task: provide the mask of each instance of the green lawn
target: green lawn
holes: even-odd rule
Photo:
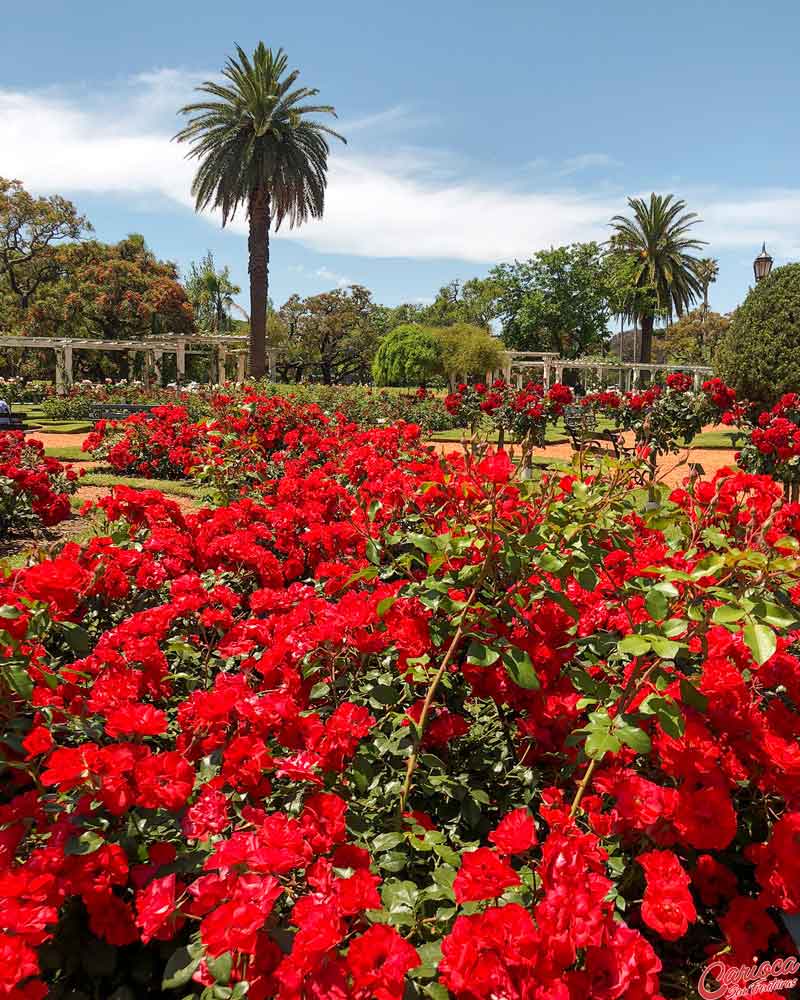
[[[137,489],[144,489],[157,490],[166,494],[199,500],[203,494],[199,488],[190,483],[163,479],[150,479],[142,477],[124,476],[104,468],[87,472],[80,480],[80,485],[103,487],[109,487],[117,485],[124,485]]]
[[[65,462],[77,463],[91,461],[92,457],[90,453],[82,451],[80,445],[69,445],[65,446],[45,447],[45,455],[59,460]]]

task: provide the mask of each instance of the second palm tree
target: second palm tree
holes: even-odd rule
[[[663,196],[652,193],[649,202],[638,198],[629,198],[628,203],[633,213],[632,217],[614,216],[611,221],[614,232],[610,242],[610,253],[628,258],[631,263],[633,293],[649,290],[650,294],[631,296],[637,304],[633,318],[641,324],[641,344],[639,360],[644,363],[651,363],[653,331],[656,314],[681,316],[702,292],[699,270],[700,261],[689,253],[704,246],[704,242],[692,237],[689,232],[698,220],[696,213],[686,212],[686,203],[670,194]]]

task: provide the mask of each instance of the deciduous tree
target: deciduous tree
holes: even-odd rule
[[[576,357],[601,345],[607,337],[607,325],[610,315],[608,279],[603,255],[597,243],[578,243],[539,252],[526,261],[498,265],[489,275],[497,291],[497,312],[501,319],[503,341],[509,348],[531,351],[556,351],[566,357]]]
[[[367,381],[370,376],[370,368],[379,338],[372,320],[374,307],[370,292],[362,286],[354,285],[346,289],[337,289],[302,299],[295,294],[281,308],[279,317],[284,329],[286,355],[283,364],[292,369],[297,377],[319,380],[326,384],[353,381]]]
[[[41,285],[54,279],[59,273],[59,245],[68,240],[77,240],[92,228],[86,217],[79,214],[74,204],[61,196],[35,197],[28,193],[19,181],[0,178],[0,277],[7,293],[20,313],[24,313]]]

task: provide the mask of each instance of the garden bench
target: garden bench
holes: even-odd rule
[[[574,451],[589,450],[600,452],[612,451],[616,458],[630,457],[634,450],[626,446],[620,428],[598,429],[595,412],[588,407],[576,406],[566,406],[563,417],[565,428],[570,438]]]
[[[103,419],[110,420],[123,420],[127,417],[133,414],[150,412],[156,404],[132,404],[104,403],[94,405],[89,408],[86,415],[89,420],[95,421]]]

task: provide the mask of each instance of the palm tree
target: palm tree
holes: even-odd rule
[[[719,273],[719,262],[713,258],[703,258],[698,262],[697,271],[697,275],[701,285],[703,298],[703,317],[704,323],[708,313],[708,292],[710,285],[716,281]]]
[[[205,331],[217,334],[223,333],[230,328],[230,311],[237,307],[233,297],[240,292],[240,287],[233,283],[227,265],[218,271],[211,250],[198,263],[192,262],[185,284],[187,295],[192,305],[198,325]]]
[[[686,203],[670,194],[663,196],[652,193],[649,202],[638,198],[629,198],[628,203],[633,213],[632,217],[614,216],[611,221],[614,232],[610,242],[610,253],[629,257],[633,265],[632,285],[634,289],[650,289],[653,294],[637,296],[636,315],[641,325],[640,362],[651,362],[654,319],[657,314],[676,312],[679,318],[701,293],[702,287],[698,272],[700,261],[688,252],[702,248],[704,242],[691,237],[690,230],[699,219],[695,213],[686,212]]]
[[[299,71],[286,72],[288,59],[281,48],[274,52],[259,42],[251,60],[239,45],[235,57],[229,57],[222,71],[225,83],[205,82],[196,89],[207,98],[179,109],[190,120],[175,138],[192,144],[187,157],[200,160],[192,186],[197,212],[209,207],[221,209],[223,227],[243,205],[249,220],[250,332],[249,370],[252,377],[261,377],[265,370],[266,325],[270,225],[277,230],[285,219],[293,227],[323,214],[329,150],[328,138],[345,139],[312,116],[336,113],[332,106],[307,103],[319,93],[316,89],[294,86]]]

